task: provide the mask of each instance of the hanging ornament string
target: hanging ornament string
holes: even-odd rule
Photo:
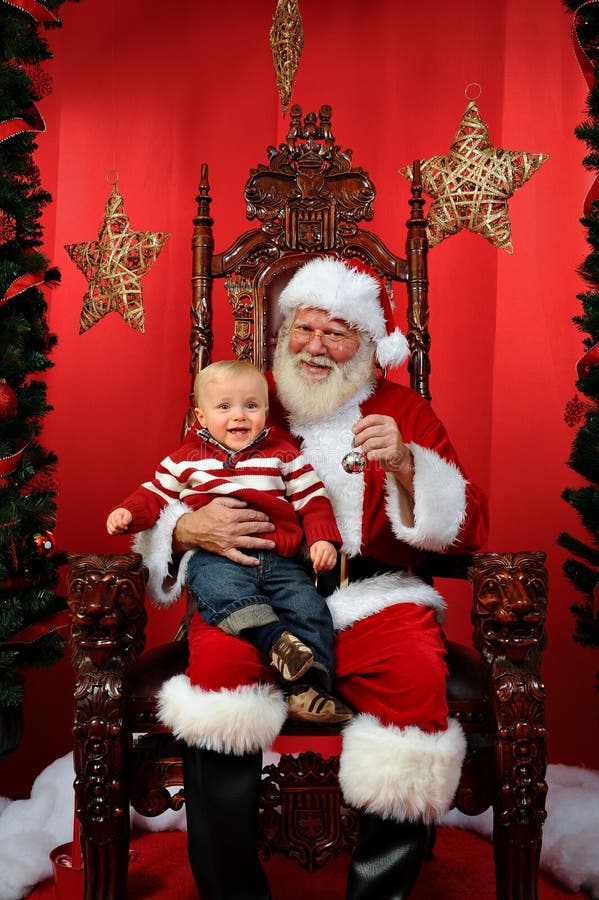
[[[421,162],[421,176],[423,191],[434,200],[428,212],[428,238],[431,247],[464,229],[480,235],[497,247],[511,253],[512,249],[508,201],[515,191],[533,176],[547,158],[547,154],[508,150],[495,147],[491,142],[487,126],[483,121],[476,103],[471,94],[481,95],[480,85],[472,83],[467,86],[465,93],[468,103],[448,154],[444,156],[435,156]],[[411,181],[413,177],[412,166],[404,166],[398,171]]]
[[[117,31],[116,8],[116,0],[112,0],[111,13],[111,64],[110,68],[112,101],[112,170],[108,174],[107,179],[113,178],[115,186],[118,178],[116,155],[117,151],[117,97],[116,80],[118,68],[117,63],[116,43]]]
[[[302,21],[297,0],[278,0],[269,36],[275,70],[277,87],[281,103],[283,116],[285,115],[290,102],[295,75],[297,71],[303,47],[303,30]]]
[[[125,211],[123,199],[117,187],[119,176],[115,163],[117,150],[117,101],[116,78],[117,69],[116,42],[118,35],[116,12],[116,0],[112,0],[111,11],[112,36],[111,47],[111,74],[113,115],[112,168],[106,177],[112,189],[105,206],[104,219],[100,227],[97,240],[65,245],[66,251],[90,283],[84,297],[80,320],[80,334],[86,331],[110,312],[117,312],[133,329],[143,333],[145,328],[141,279],[153,264],[170,235],[162,232],[134,231],[131,227]]]
[[[464,92],[465,96],[468,101],[473,102],[477,101],[480,97],[482,93],[482,87],[479,83],[475,82],[470,82],[466,87]]]

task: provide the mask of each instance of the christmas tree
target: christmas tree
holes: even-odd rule
[[[53,551],[52,531],[56,511],[55,456],[38,442],[43,420],[50,409],[46,399],[46,385],[40,376],[51,364],[49,356],[56,339],[48,330],[43,286],[59,278],[39,249],[42,243],[41,215],[51,196],[41,187],[39,171],[34,162],[35,134],[45,127],[35,104],[49,92],[49,78],[40,64],[52,57],[40,29],[57,21],[54,12],[64,0],[46,0],[46,6],[25,4],[32,12],[20,8],[19,0],[11,0],[10,6],[1,1],[0,20],[0,464],[0,734],[0,754],[13,748],[20,735],[7,744],[6,735],[20,718],[24,684],[22,671],[26,666],[47,666],[61,657],[65,638],[52,624],[58,611],[65,608],[65,601],[55,593],[64,556]]]
[[[586,399],[578,405],[578,430],[573,441],[569,464],[586,482],[582,487],[566,490],[562,496],[577,512],[589,536],[588,541],[578,539],[568,534],[560,534],[559,543],[573,555],[564,562],[564,572],[583,597],[571,607],[575,618],[574,639],[583,644],[599,647],[599,365],[599,180],[588,196],[582,223],[585,228],[590,251],[578,270],[589,287],[578,296],[583,310],[573,320],[583,334],[584,354],[577,366],[577,389]],[[575,15],[573,36],[578,45],[578,54],[589,88],[587,103],[588,116],[575,130],[576,136],[586,144],[588,151],[583,164],[599,178],[599,87],[597,80],[599,61],[599,4],[569,1],[565,4]]]

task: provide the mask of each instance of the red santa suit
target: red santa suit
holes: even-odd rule
[[[373,562],[374,574],[336,590],[328,600],[337,633],[335,692],[358,712],[344,729],[339,778],[347,803],[385,818],[428,822],[437,820],[449,807],[457,787],[466,743],[459,723],[448,719],[445,692],[446,667],[440,626],[445,604],[437,591],[410,572],[428,551],[467,552],[479,548],[485,540],[487,523],[486,504],[479,490],[466,479],[444,427],[427,402],[412,390],[382,379],[361,389],[325,420],[304,424],[291,420],[288,425],[327,488],[348,557],[368,556]],[[197,615],[190,628],[193,664],[185,675],[176,676],[164,685],[160,696],[161,720],[189,745],[241,755],[270,747],[286,717],[286,704],[267,663],[252,646],[204,623]],[[347,474],[340,461],[353,447],[352,425],[368,414],[392,416],[414,459],[413,514],[404,514],[400,489],[394,478],[377,465],[369,462],[362,474]],[[178,503],[167,508],[153,530],[138,536],[137,544],[152,572],[152,591],[160,602],[172,602],[182,586],[182,577],[166,592],[162,585],[171,563],[171,534],[177,519],[187,508]]]

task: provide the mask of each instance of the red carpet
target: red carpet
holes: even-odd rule
[[[440,828],[438,833],[434,859],[426,863],[412,896],[414,900],[495,900],[492,848],[489,842],[474,833],[458,829]],[[132,845],[137,852],[137,858],[130,866],[128,898],[135,900],[143,898],[160,898],[164,900],[198,900],[187,864],[185,832],[141,833],[135,834]],[[306,873],[293,862],[278,856],[266,863],[274,900],[304,900],[308,896],[313,900],[343,900],[348,857],[344,855],[313,874]],[[573,894],[558,886],[544,872],[540,877],[539,900],[587,900],[587,895],[581,892]],[[80,891],[58,890],[51,879],[38,886],[29,896],[30,900],[80,900]]]

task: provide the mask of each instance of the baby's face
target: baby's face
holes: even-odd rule
[[[246,374],[211,381],[203,386],[196,414],[201,425],[206,428],[215,439],[232,451],[238,451],[249,445],[263,430],[268,412],[268,393],[261,376],[251,371]]]

